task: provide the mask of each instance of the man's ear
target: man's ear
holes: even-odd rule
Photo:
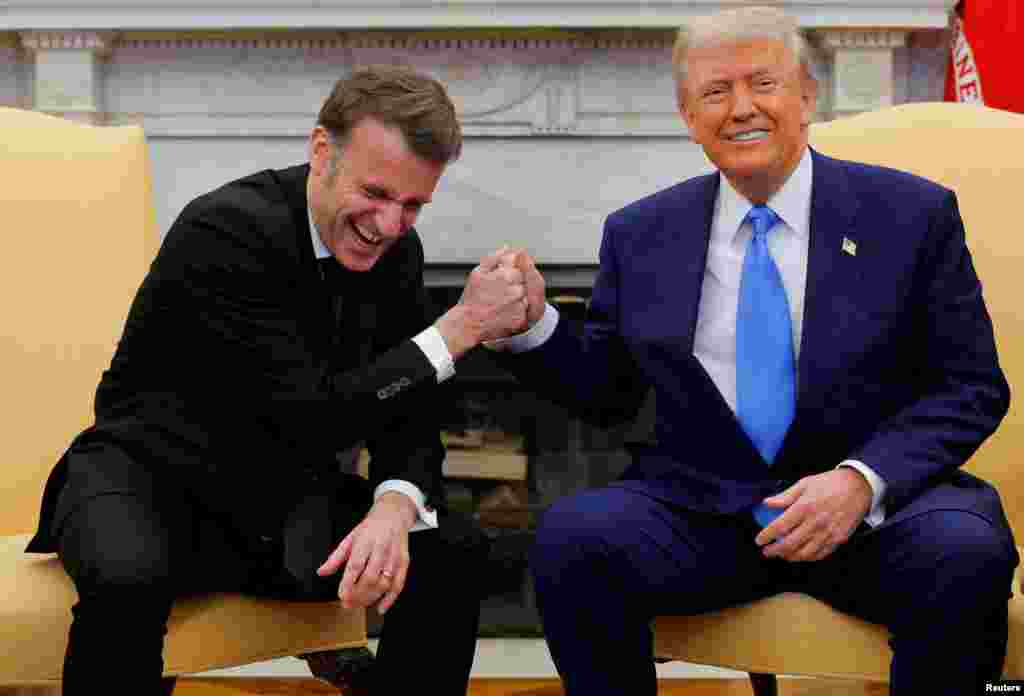
[[[690,132],[690,138],[694,137],[695,130],[693,126],[693,114],[688,108],[688,101],[685,89],[682,85],[677,85],[676,93],[677,111]]]
[[[322,176],[326,173],[331,154],[330,149],[330,138],[327,132],[323,127],[318,125],[311,132],[309,143],[309,160],[312,172],[318,176]]]
[[[807,126],[811,123],[816,112],[818,83],[805,65],[801,70],[801,97],[803,109],[802,117],[801,121],[802,125]]]

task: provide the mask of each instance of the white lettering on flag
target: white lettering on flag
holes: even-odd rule
[[[955,20],[954,33],[954,40],[952,46],[952,52],[956,100],[963,103],[984,104],[981,80],[971,47],[964,31],[962,20],[958,16]]]

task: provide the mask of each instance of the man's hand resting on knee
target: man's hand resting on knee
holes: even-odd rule
[[[864,476],[850,467],[840,467],[827,472],[803,478],[784,491],[763,501],[770,507],[785,508],[785,512],[760,532],[755,539],[766,557],[777,557],[792,561],[818,561],[830,555],[842,544],[846,542],[871,509],[872,490]]]
[[[392,606],[404,587],[409,565],[408,534],[418,516],[415,504],[408,496],[398,492],[386,492],[378,498],[362,522],[351,531],[317,571],[321,577],[336,573],[344,564],[345,570],[339,585],[339,596],[345,608],[368,607],[378,602],[378,610],[382,615]]]

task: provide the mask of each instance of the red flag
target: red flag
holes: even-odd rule
[[[1024,0],[960,0],[953,21],[953,37],[950,60],[946,78],[945,100],[982,104],[994,108],[1024,113],[1024,83],[1021,79],[1020,67],[1024,58]]]

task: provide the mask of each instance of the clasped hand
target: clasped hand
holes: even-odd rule
[[[523,331],[527,324],[527,299],[523,272],[515,265],[515,254],[505,246],[493,253],[483,258],[480,263],[469,275],[458,305],[464,309],[468,320],[476,329],[479,341],[487,341]]]
[[[482,260],[480,265],[471,273],[464,292],[462,301],[484,307],[492,306],[491,317],[485,328],[482,340],[490,340],[518,333],[529,328],[543,316],[545,300],[545,283],[529,254],[523,250],[513,251],[505,246]]]
[[[525,331],[544,315],[544,281],[528,254],[503,247],[481,260],[480,264],[470,273],[459,302],[438,320],[437,326],[445,340],[453,358],[457,359],[468,350],[482,342],[505,337]]]

